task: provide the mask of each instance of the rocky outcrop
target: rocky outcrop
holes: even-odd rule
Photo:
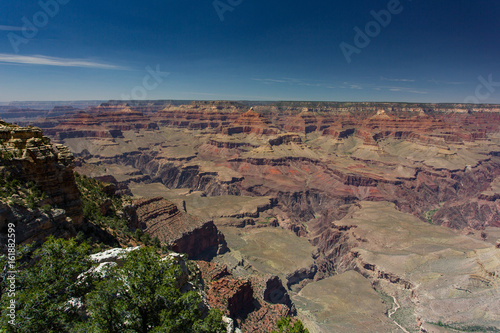
[[[270,276],[265,281],[265,288],[263,292],[262,298],[266,301],[270,303],[277,304],[282,304],[286,305],[292,309],[292,303],[289,295],[287,291],[283,285],[281,279],[277,276]]]
[[[313,280],[316,274],[318,269],[315,263],[309,267],[300,269],[294,272],[289,274],[286,276],[287,282],[287,288],[290,289],[294,289],[294,288],[299,290],[303,287],[309,282]]]
[[[290,299],[279,278],[275,277],[259,278],[255,276],[249,279],[239,279],[233,276],[227,271],[227,267],[212,263],[202,261],[198,261],[207,294],[207,301],[211,307],[221,310],[224,314],[233,318],[236,326],[244,332],[268,333],[270,327],[275,327],[279,319],[286,316],[291,316],[295,314],[295,308]]]
[[[0,127],[0,151],[2,155],[1,161],[3,177],[8,174],[22,182],[32,182],[47,196],[40,205],[47,204],[53,207],[57,207],[65,210],[65,215],[70,218],[75,225],[80,225],[83,221],[83,214],[78,190],[75,181],[73,172],[74,164],[74,157],[67,147],[60,145],[52,146],[49,138],[44,136],[40,129],[32,127],[20,127],[3,123]]]
[[[205,102],[195,101],[188,105],[182,105],[178,106],[170,105],[156,113],[152,119],[157,122],[160,126],[167,126],[194,129],[214,129],[220,131],[225,126],[229,125],[240,116],[240,112],[247,108],[243,105],[235,102],[214,101],[210,102]]]
[[[149,120],[142,112],[133,110],[127,106],[119,106],[110,108],[98,108],[96,112],[87,113],[81,112],[60,122],[60,123],[46,130],[48,134],[62,140],[69,138],[89,137],[104,138],[116,138],[123,137],[122,131],[145,129],[157,129],[158,127],[156,123]]]
[[[150,199],[141,199],[134,202],[139,225],[144,225],[144,231],[154,237],[158,237],[161,242],[169,244],[174,251],[188,254],[190,258],[210,258],[216,255],[227,251],[227,246],[223,234],[219,232],[213,221],[201,221],[184,213],[180,212],[176,205],[162,198],[158,197]]]
[[[272,146],[278,146],[283,144],[287,144],[292,142],[297,143],[301,143],[302,141],[300,137],[296,134],[281,134],[283,135],[279,135],[275,138],[269,140],[269,144]]]
[[[231,126],[223,129],[223,134],[231,135],[243,133],[248,134],[257,134],[268,135],[277,134],[280,130],[271,124],[269,120],[262,115],[252,110],[249,110],[241,115],[240,117],[233,122]]]
[[[472,200],[463,201],[458,203],[447,204],[436,212],[432,217],[432,221],[437,224],[444,225],[456,229],[462,229],[467,227],[471,227],[474,229],[481,229],[486,225],[495,227],[500,226],[500,200],[489,201],[491,200],[472,199]]]
[[[138,247],[132,247],[128,248],[115,248],[94,254],[90,255],[90,259],[92,262],[99,263],[112,262],[119,263],[122,258],[128,253],[136,250],[140,248]]]
[[[171,243],[172,249],[175,251],[188,254],[192,258],[209,258],[227,251],[228,250],[224,235],[218,230],[213,221],[209,221],[198,227],[186,233]]]
[[[106,175],[104,176],[100,176],[92,177],[95,179],[101,182],[106,183],[104,189],[102,190],[109,194],[120,195],[131,195],[131,192],[129,188],[125,182],[118,182],[114,176],[110,175]]]
[[[76,236],[75,226],[72,220],[68,217],[63,209],[53,209],[45,211],[40,209],[29,209],[20,205],[10,202],[4,202],[0,199],[0,242],[2,245],[1,251],[6,250],[3,246],[7,246],[7,231],[10,223],[15,223],[15,228],[16,244],[28,244],[34,242],[39,244],[49,236],[68,238]]]
[[[249,280],[239,280],[227,278],[221,278],[221,279],[213,282],[210,287],[209,293],[209,303],[223,302],[231,317],[235,317],[242,316],[247,313],[252,311],[254,306],[253,301],[253,289]]]

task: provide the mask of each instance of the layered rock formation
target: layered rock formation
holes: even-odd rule
[[[277,134],[280,130],[271,124],[270,120],[269,120],[260,114],[252,110],[249,110],[236,119],[231,125],[223,129],[223,133],[229,135],[244,133],[247,134],[257,134],[268,135]]]
[[[6,156],[12,157],[8,161],[4,159],[4,165],[20,173],[16,175],[27,181],[34,181],[47,196],[47,203],[51,205],[60,207],[66,210],[67,215],[73,219],[74,223],[80,224],[83,218],[79,200],[79,195],[74,181],[73,170],[74,166],[73,161],[73,156],[67,147],[60,145],[52,146],[49,138],[44,137],[41,130],[33,127],[27,128],[8,125],[0,126],[1,145],[2,153]]]
[[[134,202],[136,209],[139,225],[144,227],[144,231],[154,237],[158,237],[160,241],[170,245],[173,251],[188,254],[190,258],[210,258],[227,250],[227,245],[224,238],[212,221],[203,222],[179,211],[177,206],[160,197],[149,199],[141,199]]]
[[[500,117],[493,105],[477,111],[464,105],[435,105],[357,104],[351,105],[331,103],[311,108],[294,106],[295,103],[260,106],[246,112],[242,104],[213,102],[207,103],[194,102],[190,105],[176,106],[172,105],[152,115],[150,122],[127,105],[104,105],[94,113],[81,114],[51,130],[57,137],[73,136],[74,127],[81,123],[79,135],[110,137],[108,141],[95,141],[95,151],[84,150],[85,156],[106,157],[108,162],[131,165],[153,181],[159,181],[171,188],[190,188],[210,195],[271,194],[279,199],[282,208],[293,222],[310,218],[319,211],[314,199],[305,197],[319,197],[337,207],[357,199],[394,201],[401,210],[411,212],[423,219],[438,203],[447,202],[440,212],[435,214],[433,222],[459,228],[469,225],[476,228],[495,224],[498,218],[498,204],[482,195],[488,182],[497,176],[498,160],[495,155],[498,150],[493,135],[498,132]],[[168,134],[164,139],[146,132],[121,138],[131,122],[136,128],[154,129],[156,125],[168,128],[183,128],[207,131],[192,142],[169,143]],[[281,131],[293,131],[297,134],[276,134]],[[459,203],[474,197],[473,203]],[[93,126],[98,126],[102,132],[92,130]],[[255,180],[266,184],[252,185]],[[309,190],[303,192],[305,183]],[[67,129],[64,124],[73,124]],[[121,156],[117,151],[126,151]]]
[[[473,227],[480,228],[497,223],[499,214],[498,201],[483,193],[498,175],[499,165],[497,136],[500,113],[492,106],[481,111],[475,111],[460,105],[410,105],[399,107],[393,104],[326,105],[312,108],[281,104],[257,107],[245,113],[242,105],[211,102],[168,107],[150,117],[161,128],[156,134],[145,131],[138,133],[123,130],[124,138],[116,137],[109,141],[86,141],[85,158],[94,157],[107,163],[131,166],[134,170],[132,181],[140,181],[140,174],[152,181],[159,181],[171,188],[187,188],[210,195],[231,195],[270,196],[276,198],[280,225],[305,235],[299,221],[309,220],[317,214],[327,213],[336,218],[341,218],[345,211],[342,207],[358,200],[384,200],[394,202],[399,209],[427,220],[455,228]],[[118,105],[112,106],[106,105],[93,116],[83,114],[78,117],[101,117],[99,124],[110,131],[127,120],[118,120],[112,113],[127,114],[139,124],[138,114],[128,106]],[[275,134],[279,131],[292,131],[296,134]],[[59,137],[66,135],[64,129],[60,127]],[[179,128],[192,130],[184,133],[175,130]],[[82,146],[82,142],[73,142],[72,146]]]
[[[357,207],[353,207],[346,217],[332,223],[326,218],[320,218],[307,225],[315,235],[329,235],[324,243],[316,239],[316,243],[320,244],[318,257],[330,257],[323,262],[335,266],[336,276],[320,278],[321,282],[311,283],[294,297],[298,309],[321,307],[323,310],[309,316],[321,326],[322,331],[336,331],[349,324],[349,331],[363,330],[368,317],[352,318],[352,311],[361,306],[349,299],[361,295],[356,290],[365,290],[370,285],[378,291],[395,297],[391,302],[392,310],[386,310],[389,316],[380,320],[372,329],[386,331],[399,325],[409,331],[416,331],[426,327],[431,330],[436,329],[432,324],[440,321],[457,329],[467,331],[467,327],[476,326],[478,330],[487,331],[499,325],[498,294],[494,287],[498,278],[500,252],[491,243],[482,241],[477,237],[467,237],[453,230],[425,223],[396,210],[393,204],[385,202],[364,202]],[[385,306],[381,299],[367,295],[365,301],[372,302],[372,307]],[[322,296],[329,288],[337,290],[331,302]],[[339,290],[348,285],[354,290]],[[344,309],[339,308],[335,303],[344,304]],[[380,316],[381,312],[370,316]],[[333,244],[328,248],[327,243]]]
[[[8,222],[17,222],[18,242],[40,240],[51,234],[57,234],[56,230],[68,229],[71,225],[80,226],[83,221],[83,214],[78,190],[76,186],[73,171],[74,166],[72,153],[64,146],[60,145],[52,146],[49,138],[44,136],[40,129],[32,127],[21,127],[1,122],[0,127],[0,173],[4,181],[16,180],[18,185],[12,182],[4,184],[3,194],[15,191],[17,185],[19,189],[30,187],[26,184],[31,184],[31,188],[19,192],[24,198],[15,193],[9,198],[2,199],[1,205],[0,223],[2,232]],[[24,207],[24,203],[32,200],[31,207]],[[35,192],[41,193],[40,198],[32,198]],[[39,209],[44,205],[51,206],[43,211]],[[50,211],[50,207],[59,209]],[[59,231],[64,234],[70,231]]]
[[[240,116],[240,112],[245,109],[244,105],[230,102],[209,102],[207,103],[193,102],[191,104],[178,106],[170,105],[153,115],[152,120],[156,121],[161,126],[173,126],[182,128],[197,129],[204,129],[208,128],[215,129],[219,129],[230,124]]]
[[[263,278],[257,277],[253,277],[250,279],[244,279],[236,278],[228,272],[227,267],[212,263],[202,262],[198,262],[207,292],[207,301],[212,308],[220,309],[226,315],[230,316],[235,319],[236,325],[244,332],[268,333],[270,328],[275,327],[278,320],[285,316],[289,316],[295,314],[295,310],[292,306],[289,297],[280,280],[276,277]]]
[[[127,130],[150,129],[157,129],[157,124],[149,120],[142,112],[134,110],[125,105],[119,105],[117,106],[105,106],[94,108],[89,113],[80,112],[71,117],[65,117],[64,119],[50,118],[51,122],[41,122],[41,125],[46,125],[45,133],[61,140],[69,138],[89,137],[108,138],[122,137],[122,131]]]

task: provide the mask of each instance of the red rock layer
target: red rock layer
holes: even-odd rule
[[[244,332],[267,333],[272,327],[276,327],[278,320],[285,316],[290,316],[295,314],[295,310],[292,306],[287,293],[278,277],[261,278],[253,277],[250,279],[238,279],[232,276],[227,270],[227,266],[219,266],[218,264],[199,261],[198,264],[207,287],[207,301],[211,307],[222,311],[225,315],[230,316],[235,319],[237,326]]]
[[[46,130],[49,135],[55,136],[62,140],[67,138],[86,137],[118,137],[122,136],[122,131],[142,129],[157,129],[156,123],[152,122],[141,112],[135,111],[128,107],[113,107],[112,110],[107,109],[101,110],[97,113],[86,113],[82,112],[61,122],[56,126]]]
[[[277,134],[279,131],[279,129],[273,126],[269,120],[262,115],[252,110],[249,110],[241,115],[238,119],[235,120],[231,126],[224,129],[222,133],[230,135],[242,133],[249,134],[259,134],[268,135]]]
[[[344,138],[351,135],[355,135],[372,145],[385,138],[408,139],[418,142],[438,146],[444,143],[456,143],[486,139],[486,133],[498,131],[500,127],[500,112],[476,112],[468,113],[458,105],[453,109],[445,109],[438,105],[426,105],[426,110],[419,108],[398,107],[390,104],[378,103],[385,108],[367,103],[360,103],[354,107],[295,108],[291,107],[284,109],[275,106],[257,107],[249,111],[241,104],[226,102],[194,102],[188,105],[175,106],[171,105],[148,116],[139,110],[146,110],[140,107],[135,108],[124,104],[113,104],[105,103],[91,110],[88,114],[80,113],[63,120],[40,121],[50,127],[48,134],[62,139],[70,137],[114,137],[121,136],[121,131],[136,129],[154,129],[160,126],[169,126],[193,129],[210,129],[230,135],[239,133],[273,135],[282,131],[308,134],[316,132],[337,138]],[[60,121],[59,125],[53,127],[52,121]]]
[[[240,116],[242,109],[240,105],[200,104],[194,102],[189,105],[173,106],[169,106],[153,115],[152,120],[157,122],[160,126],[173,126],[182,128],[199,129],[207,129],[205,128],[218,129],[228,126]]]

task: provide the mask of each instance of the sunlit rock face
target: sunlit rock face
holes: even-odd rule
[[[74,157],[67,147],[60,145],[52,145],[49,138],[44,136],[40,129],[32,127],[21,127],[5,123],[0,123],[0,150],[2,154],[0,170],[6,179],[17,179],[22,185],[30,182],[36,186],[44,193],[44,198],[37,206],[48,205],[55,209],[45,212],[38,209],[27,209],[16,203],[27,198],[6,198],[1,204],[2,213],[0,219],[2,225],[14,221],[20,224],[16,229],[19,235],[17,239],[20,243],[27,240],[37,240],[42,239],[51,234],[71,234],[71,225],[79,225],[83,223],[83,214],[78,190],[75,181],[73,172],[74,166]]]

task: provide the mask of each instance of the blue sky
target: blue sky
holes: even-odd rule
[[[400,0],[318,1],[206,0],[200,1],[106,0],[25,0],[21,1],[0,1],[0,102],[19,100],[63,100],[141,98],[156,99],[304,100],[359,101],[458,102],[500,103],[500,2],[489,0],[468,1],[462,0]]]

